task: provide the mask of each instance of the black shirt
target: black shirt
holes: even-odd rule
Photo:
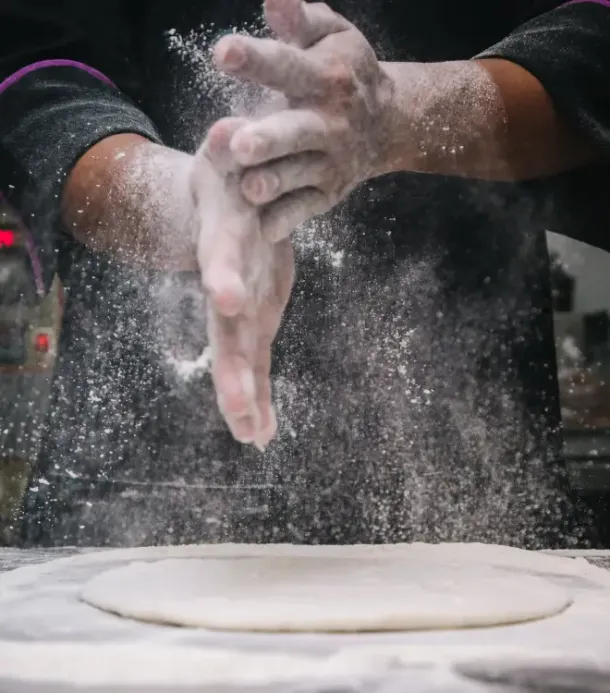
[[[222,83],[211,69],[208,48],[218,35],[235,27],[257,33],[262,25],[258,0],[81,3],[21,0],[3,3],[0,16],[4,30],[0,78],[0,187],[31,228],[49,275],[58,268],[67,291],[63,334],[45,443],[25,505],[24,541],[53,544],[132,544],[217,540],[340,542],[479,540],[533,547],[570,544],[587,534],[569,501],[560,450],[561,438],[545,229],[610,247],[605,224],[610,136],[610,3],[578,2],[561,7],[550,1],[426,0],[330,3],[359,25],[384,59],[428,61],[467,59],[477,55],[503,57],[523,65],[542,81],[562,114],[597,143],[602,163],[557,178],[516,185],[407,174],[390,175],[363,185],[341,208],[296,232],[297,280],[275,349],[273,379],[280,424],[279,437],[263,456],[233,442],[219,416],[207,374],[183,382],[168,363],[166,348],[196,322],[179,319],[179,304],[195,294],[172,278],[146,275],[74,243],[58,221],[58,200],[67,170],[99,138],[130,131],[192,152],[211,122],[228,112],[239,92]]]

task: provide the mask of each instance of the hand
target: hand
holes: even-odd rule
[[[233,76],[272,89],[285,97],[289,107],[243,126],[235,133],[229,145],[237,163],[246,169],[241,181],[241,191],[246,200],[261,208],[262,229],[267,238],[274,240],[286,237],[295,226],[313,216],[328,211],[362,181],[375,175],[388,154],[387,147],[392,87],[367,40],[351,23],[322,3],[309,4],[298,0],[265,0],[266,21],[281,40],[254,38],[236,35],[223,37],[215,46],[215,58],[218,68]]]
[[[240,172],[230,151],[231,138],[247,121],[234,118],[218,122],[210,130],[204,143],[195,158],[190,182],[198,217],[194,224],[198,231],[198,259],[208,300],[208,331],[212,356],[212,376],[220,409],[234,437],[244,443],[254,443],[261,451],[275,435],[277,425],[271,401],[270,371],[272,342],[278,330],[282,314],[289,297],[294,275],[293,253],[289,239],[272,245],[262,237],[259,211],[244,199],[240,191]]]

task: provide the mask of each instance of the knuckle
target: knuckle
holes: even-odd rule
[[[223,397],[221,410],[230,416],[240,418],[246,416],[249,408],[246,398],[241,394],[230,393],[232,394]]]
[[[228,132],[227,124],[223,120],[219,120],[212,125],[208,131],[205,144],[208,151],[213,151],[218,148],[225,146],[228,142],[227,132]]]
[[[340,96],[343,96],[351,94],[355,91],[356,86],[354,74],[352,70],[348,66],[343,63],[338,63],[328,69],[327,80],[329,85],[336,94]]]

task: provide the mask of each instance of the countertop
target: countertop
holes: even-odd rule
[[[97,551],[106,551],[112,549],[85,548],[26,549],[0,548],[0,573],[29,565],[41,564],[45,562],[78,554],[89,553]],[[570,555],[585,557],[592,564],[610,571],[610,551],[594,550],[592,551],[570,552]]]
[[[86,553],[105,553],[108,549],[26,549],[0,548],[0,570],[3,582],[0,633],[11,654],[25,657],[60,643],[64,647],[79,643],[95,645],[96,658],[100,647],[112,645],[123,654],[123,666],[137,672],[140,659],[129,660],[129,647],[147,644],[165,648],[164,653],[225,650],[235,655],[255,654],[257,658],[289,655],[316,659],[316,668],[351,651],[370,658],[371,674],[356,675],[349,670],[343,678],[327,682],[320,677],[255,688],[252,693],[322,693],[337,689],[349,693],[393,693],[404,690],[425,693],[441,690],[453,693],[510,690],[526,693],[576,690],[580,693],[610,693],[610,679],[608,606],[610,597],[603,596],[608,584],[604,575],[583,573],[545,573],[545,577],[559,585],[571,585],[575,596],[574,605],[551,619],[490,628],[461,630],[370,634],[246,634],[175,628],[120,619],[98,611],[76,599],[80,585],[100,572],[124,564],[129,558],[120,552],[31,568],[37,564]],[[243,686],[222,687],[201,684],[166,688],[115,683],[91,688],[96,693],[168,693],[178,690],[190,693],[197,691],[243,693]],[[15,693],[75,693],[83,688],[70,685],[53,686],[44,679],[30,681],[21,673],[0,681],[0,690]],[[567,552],[567,556],[585,558],[589,562],[610,571],[610,551]],[[442,660],[442,667],[396,664],[404,655],[406,663],[414,651]],[[63,663],[78,670],[82,661],[68,658]],[[143,549],[146,560],[159,550]],[[568,657],[553,658],[552,652],[570,653]],[[385,651],[388,661],[376,659]],[[524,651],[528,658],[520,661]]]

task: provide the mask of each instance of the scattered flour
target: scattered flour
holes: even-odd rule
[[[199,357],[194,360],[180,360],[170,353],[167,354],[167,363],[173,367],[177,376],[184,380],[189,380],[193,378],[209,371],[211,360],[210,348],[206,347]]]

